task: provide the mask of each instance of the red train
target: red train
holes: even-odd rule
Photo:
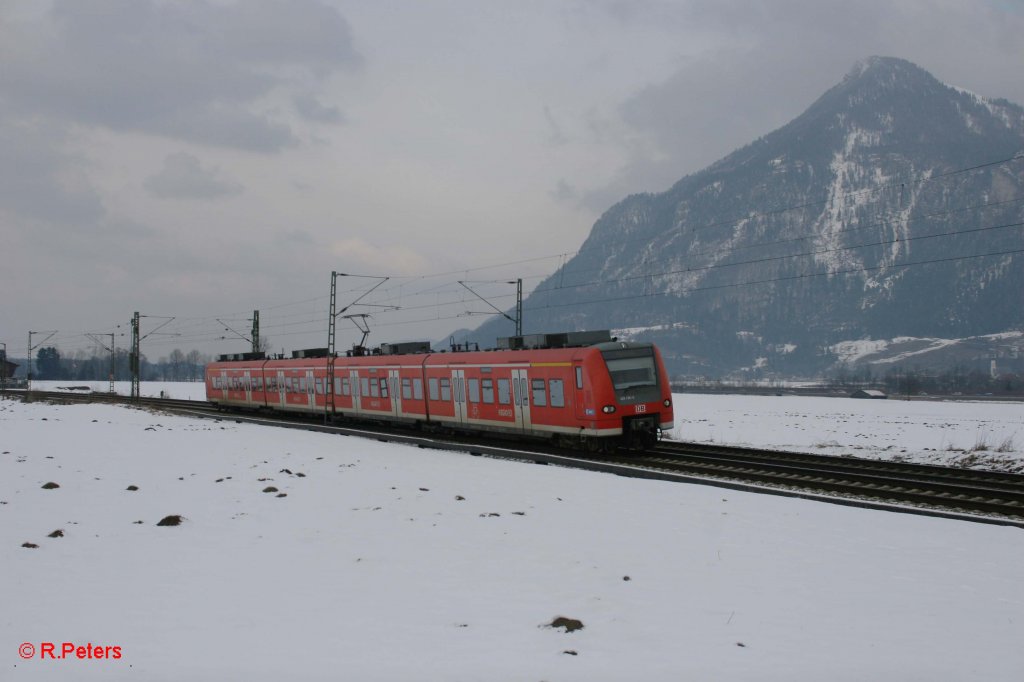
[[[654,344],[613,341],[607,332],[582,332],[501,338],[498,350],[433,352],[426,343],[386,345],[369,353],[359,348],[331,362],[325,350],[295,352],[292,359],[266,359],[260,353],[225,356],[206,367],[206,399],[219,406],[323,414],[454,430],[483,431],[552,439],[564,445],[601,449],[611,446],[641,447],[652,444],[673,422],[672,395],[662,359]]]

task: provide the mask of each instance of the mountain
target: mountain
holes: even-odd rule
[[[680,181],[664,193],[631,195],[612,207],[598,220],[576,256],[536,288],[524,303],[525,332],[612,328],[622,337],[653,340],[663,348],[671,375],[765,377],[825,374],[850,361],[849,343],[900,338],[961,339],[1024,329],[1024,236],[1024,108],[1004,100],[987,99],[944,84],[919,67],[901,59],[876,57],[865,59],[793,121]],[[509,322],[492,319],[472,336],[485,346],[511,331]]]

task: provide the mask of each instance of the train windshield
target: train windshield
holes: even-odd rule
[[[609,350],[602,353],[608,367],[615,390],[621,390],[646,386],[657,386],[657,375],[653,349],[649,347],[615,350]]]

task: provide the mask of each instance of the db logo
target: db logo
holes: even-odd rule
[[[635,406],[635,409],[636,413],[645,413],[647,410],[647,406],[643,404],[639,404]]]

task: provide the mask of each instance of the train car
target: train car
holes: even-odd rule
[[[500,338],[498,350],[431,352],[427,344],[399,344],[368,355],[360,352],[331,360],[324,349],[297,353],[290,359],[253,358],[251,354],[224,357],[206,367],[207,399],[218,406],[322,414],[332,418],[354,418],[407,423],[426,428],[548,438],[565,445],[595,449],[619,445],[638,447],[649,445],[673,425],[673,408],[669,383],[659,351],[653,344],[614,341],[606,331]]]

